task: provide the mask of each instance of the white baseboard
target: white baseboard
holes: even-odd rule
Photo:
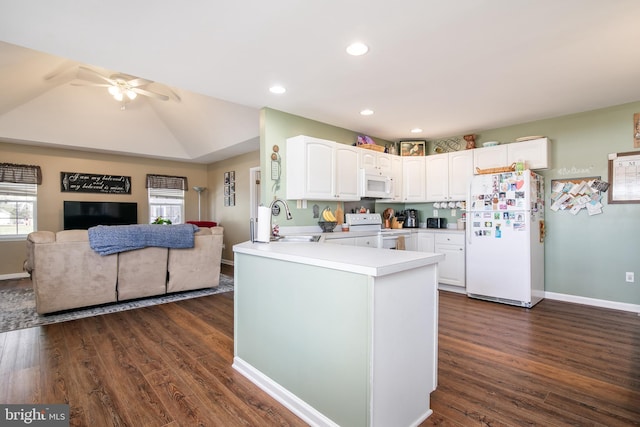
[[[457,293],[464,294],[466,294],[466,288],[464,287],[457,286],[440,283],[438,285],[438,289],[441,290]]]
[[[549,292],[545,292],[545,298],[567,302],[580,304],[625,311],[634,312],[640,314],[640,305],[634,304],[603,300],[579,296]]]
[[[300,418],[311,426],[325,427],[339,427],[338,425],[312,407],[252,366],[238,357],[234,357],[234,361],[232,367]]]
[[[234,261],[230,260],[222,259],[221,262],[222,264],[229,265],[233,266],[234,265]]]
[[[23,273],[16,273],[0,275],[0,280],[6,280],[17,279],[28,278],[29,274],[25,272],[21,272]]]

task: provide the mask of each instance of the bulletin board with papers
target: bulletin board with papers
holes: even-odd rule
[[[574,215],[576,215],[584,209],[590,216],[593,215],[601,214],[603,206],[601,202],[602,196],[602,192],[608,190],[609,184],[601,180],[600,177],[588,177],[586,178],[560,179],[552,180],[551,191],[551,205],[550,209],[555,212],[562,211],[567,211]]]
[[[608,200],[609,204],[622,203],[640,203],[640,152],[627,152],[625,153],[617,153],[609,154],[609,171],[608,169],[609,178],[612,188],[608,196]]]

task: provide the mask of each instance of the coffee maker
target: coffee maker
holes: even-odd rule
[[[415,209],[408,209],[404,211],[404,213],[405,219],[403,224],[403,228],[418,228],[419,226],[419,220],[418,211]]]

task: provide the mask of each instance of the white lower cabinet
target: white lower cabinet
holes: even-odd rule
[[[464,234],[458,233],[436,233],[435,238],[434,252],[445,254],[445,260],[439,263],[439,283],[462,287],[465,287],[465,238]]]
[[[362,247],[366,247],[377,248],[378,246],[378,237],[379,236],[376,235],[372,236],[367,236],[359,237],[355,238],[355,246]]]
[[[435,236],[433,232],[417,232],[417,251],[424,252],[434,252],[435,242]]]
[[[325,243],[344,245],[355,246],[356,244],[356,238],[354,237],[343,237],[339,238],[325,238]]]
[[[423,252],[433,252],[445,254],[445,259],[439,263],[438,269],[439,275],[439,283],[444,284],[461,287],[465,287],[465,270],[465,237],[463,233],[456,233],[436,231],[435,232],[425,231],[421,231],[416,234],[417,243],[417,250]]]

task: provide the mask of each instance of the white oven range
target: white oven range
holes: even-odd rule
[[[398,239],[401,236],[409,236],[411,231],[407,229],[382,229],[382,219],[379,213],[352,214],[348,213],[345,216],[345,221],[349,226],[350,231],[359,232],[376,231],[378,239],[377,248],[392,249],[397,249]]]

